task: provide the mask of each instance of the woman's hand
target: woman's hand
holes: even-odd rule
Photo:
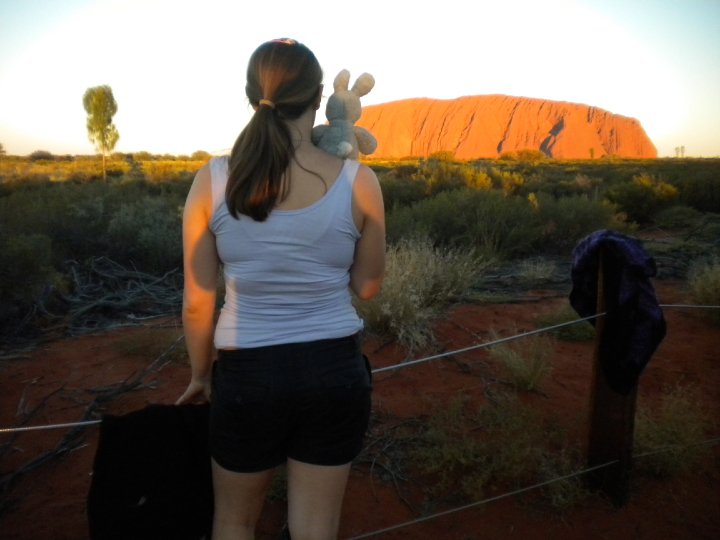
[[[185,403],[189,403],[199,398],[209,402],[211,395],[211,384],[209,379],[191,379],[190,383],[185,391],[177,400],[175,404],[180,405]]]

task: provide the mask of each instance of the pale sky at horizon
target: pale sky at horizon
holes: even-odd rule
[[[587,104],[639,120],[661,156],[674,156],[674,148],[683,144],[687,156],[720,157],[720,0],[526,0],[484,1],[366,0],[355,5],[331,1],[301,2],[284,0],[248,3],[235,0],[0,0],[0,141],[8,154],[27,154],[40,148],[58,154],[92,154],[95,150],[87,138],[82,96],[87,87],[109,83],[119,106],[114,121],[121,136],[115,151],[189,154],[196,150],[219,151],[229,148],[251,114],[244,93],[244,75],[249,55],[261,42],[277,37],[292,36],[312,48],[324,68],[326,95],[332,92],[332,80],[340,69],[349,68],[352,80],[365,70],[373,74],[377,86],[361,100],[364,106],[415,97],[447,99],[469,95],[504,94]],[[325,121],[323,102],[317,122]]]

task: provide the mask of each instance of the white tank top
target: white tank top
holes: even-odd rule
[[[360,236],[352,216],[352,188],[359,166],[358,161],[346,160],[336,180],[323,197],[308,207],[296,210],[273,210],[263,223],[242,214],[238,220],[230,215],[224,198],[228,175],[228,157],[210,160],[212,183],[213,211],[210,221],[210,229],[215,235],[218,254],[223,266],[225,297],[215,332],[215,348],[245,348],[344,337],[362,330],[363,324],[352,304],[349,286],[349,270],[353,262],[355,245]]]

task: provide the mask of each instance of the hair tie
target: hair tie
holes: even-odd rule
[[[263,106],[263,105],[268,107],[271,109],[275,109],[275,103],[268,99],[260,99],[259,102],[259,106]]]

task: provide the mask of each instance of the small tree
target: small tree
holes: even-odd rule
[[[114,148],[119,138],[119,133],[111,120],[117,111],[117,104],[113,96],[112,89],[107,85],[94,87],[88,88],[83,97],[83,104],[87,114],[87,127],[89,140],[93,143],[102,156],[103,179],[106,180],[106,157]]]
[[[190,156],[192,160],[201,161],[207,161],[212,158],[211,154],[207,152],[202,150],[197,150],[199,151],[192,152],[194,153]]]
[[[0,145],[0,157],[7,155],[4,147],[1,142]]]

